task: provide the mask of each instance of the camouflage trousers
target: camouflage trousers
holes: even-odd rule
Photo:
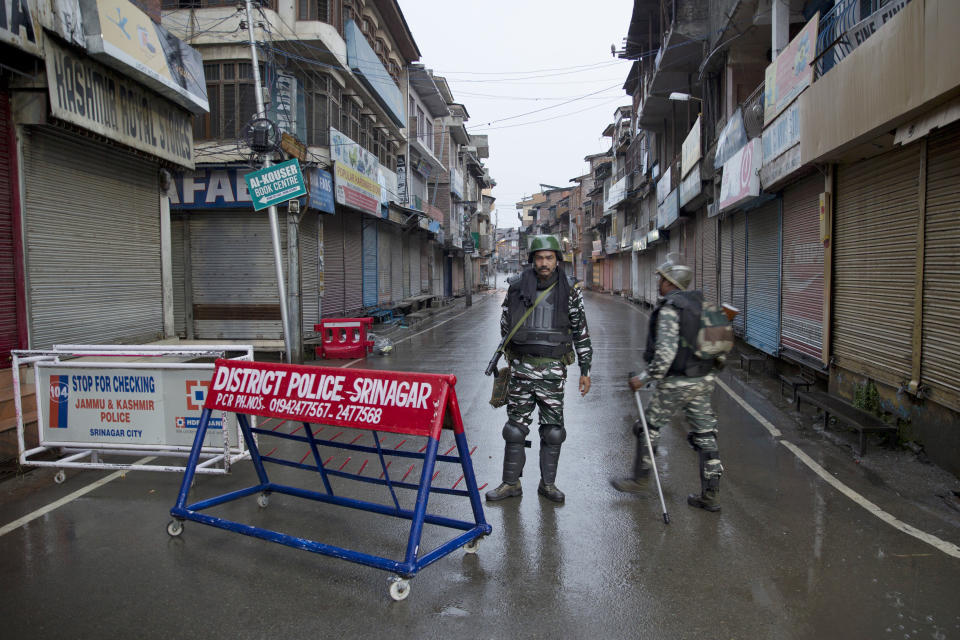
[[[651,444],[656,447],[660,437],[660,429],[668,424],[674,415],[682,410],[691,427],[687,437],[689,442],[696,450],[713,455],[701,456],[704,468],[700,470],[705,480],[717,479],[723,474],[723,468],[718,455],[717,434],[717,419],[712,407],[711,398],[715,383],[715,376],[711,374],[700,378],[669,377],[660,381],[645,411]],[[648,462],[644,452],[644,464]]]
[[[533,419],[533,412],[535,408],[539,409],[539,424],[564,426],[563,410],[564,390],[566,379],[566,367],[557,361],[544,367],[533,367],[524,363],[520,366],[513,365],[513,371],[509,384],[507,411],[508,420],[522,430],[526,434]]]

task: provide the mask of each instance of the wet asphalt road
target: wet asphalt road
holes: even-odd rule
[[[671,523],[664,525],[654,484],[646,495],[622,495],[610,488],[608,479],[629,469],[633,448],[630,426],[637,412],[624,382],[642,347],[646,316],[620,299],[588,293],[585,300],[594,349],[593,389],[580,399],[573,374],[568,381],[566,409],[567,436],[556,484],[567,493],[567,504],[558,507],[537,495],[537,442],[528,454],[523,497],[484,507],[493,531],[474,556],[458,549],[413,577],[411,596],[400,603],[390,600],[385,572],[188,522],[180,538],[168,537],[165,528],[181,479],[173,474],[129,472],[0,537],[0,617],[6,638],[196,637],[237,638],[367,637],[385,632],[411,638],[960,638],[960,560],[889,525],[811,472],[781,440],[788,440],[842,482],[888,513],[953,545],[960,543],[956,519],[899,495],[894,487],[852,462],[843,450],[797,432],[792,418],[729,369],[722,378],[734,392],[784,433],[777,439],[722,389],[714,397],[721,421],[722,514],[711,514],[686,506],[685,494],[698,488],[696,456],[686,445],[682,420],[664,430],[658,462]],[[390,356],[369,358],[355,367],[453,373],[479,485],[499,483],[505,410],[487,405],[491,381],[482,372],[497,342],[501,291],[474,297],[474,307],[437,316],[432,329],[399,330]],[[407,522],[274,494],[266,510],[252,497],[217,508],[214,515],[397,559],[403,556]],[[0,484],[0,527],[110,475],[99,471],[70,472],[66,484],[54,485],[48,468]],[[250,463],[240,463],[230,477],[199,476],[190,499],[218,495],[255,482]],[[271,479],[318,489],[316,474],[270,467]],[[335,481],[335,488],[349,496],[386,501],[380,487]],[[470,518],[465,500],[431,499],[431,511]],[[330,466],[358,469],[364,458],[333,450]],[[449,531],[427,526],[422,547],[428,550],[449,538]],[[387,434],[384,445],[418,450],[422,443]],[[451,487],[460,477],[457,469],[441,468],[435,483]],[[303,445],[280,443],[276,454],[299,460]],[[440,453],[453,444],[450,433],[443,434]]]

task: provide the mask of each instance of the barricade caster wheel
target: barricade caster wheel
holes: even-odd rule
[[[54,479],[55,484],[61,484],[65,482],[66,478],[65,471],[61,469],[55,474]]]
[[[389,590],[391,598],[395,601],[401,601],[407,598],[410,592],[410,585],[408,580],[397,577],[393,581],[390,586]]]
[[[265,492],[261,492],[257,497],[257,503],[260,508],[266,508],[269,504],[269,493]]]
[[[182,534],[183,530],[183,522],[179,520],[174,519],[169,522],[167,526],[167,533],[172,537],[176,537]]]
[[[475,538],[469,542],[464,545],[464,551],[467,553],[473,554],[477,553],[479,546],[480,542],[480,538]]]

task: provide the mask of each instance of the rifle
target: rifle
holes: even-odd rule
[[[514,335],[519,328],[524,322],[535,307],[546,297],[556,284],[552,284],[540,294],[531,306],[526,310],[517,323],[508,334],[503,338],[498,346],[496,351],[489,362],[485,371],[485,375],[490,376],[496,372],[498,362],[503,353],[506,344]]]

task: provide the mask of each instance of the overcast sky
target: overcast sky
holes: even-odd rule
[[[522,197],[540,191],[540,183],[563,187],[588,170],[584,156],[609,149],[610,141],[600,135],[618,106],[631,104],[622,88],[631,63],[611,56],[611,43],[620,49],[627,32],[633,4],[632,0],[593,0],[586,4],[569,0],[398,0],[422,56],[420,62],[448,80],[455,100],[464,104],[469,112],[468,133],[489,135],[490,157],[484,161],[497,185],[493,190],[500,227],[518,227],[515,205]]]

